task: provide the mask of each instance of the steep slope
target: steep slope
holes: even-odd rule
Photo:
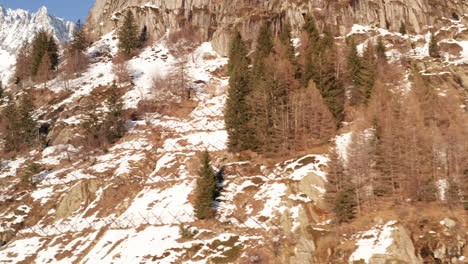
[[[72,22],[50,15],[46,7],[42,7],[35,13],[30,13],[27,11],[20,9],[13,10],[0,5],[0,55],[2,59],[0,63],[0,69],[2,72],[0,79],[6,82],[11,74],[12,70],[11,66],[14,62],[14,58],[17,52],[24,42],[29,42],[39,30],[43,29],[54,35],[59,42],[63,44],[71,38],[74,26]]]
[[[466,263],[467,225],[465,215],[423,205],[412,207],[405,203],[383,212],[372,212],[352,225],[334,228],[328,212],[324,210],[324,195],[327,178],[327,145],[288,157],[267,158],[253,153],[231,153],[227,151],[227,135],[224,125],[224,107],[228,82],[226,71],[227,59],[215,50],[215,42],[192,43],[182,40],[171,44],[166,29],[176,29],[178,25],[159,24],[161,31],[150,31],[163,37],[144,48],[127,63],[130,80],[118,82],[128,116],[128,132],[116,143],[102,148],[86,149],[82,126],[87,112],[87,101],[94,100],[98,103],[97,112],[106,111],[105,96],[116,77],[117,40],[115,30],[104,16],[95,18],[103,29],[86,53],[90,60],[89,68],[70,79],[66,89],[61,78],[52,79],[45,90],[41,84],[31,88],[37,108],[35,116],[41,123],[50,125],[46,146],[12,156],[5,156],[0,165],[0,263],[174,263],[282,263],[419,264],[431,256],[447,263]],[[410,61],[418,66],[419,74],[437,84],[436,95],[444,103],[461,112],[467,107],[468,17],[460,15],[459,19],[432,17],[445,26],[436,28],[435,33],[441,46],[441,58],[430,58],[428,50],[430,35],[427,31],[405,35],[372,24],[343,24],[346,29],[335,41],[344,46],[344,36],[355,37],[360,53],[366,43],[379,37],[383,38],[390,62]],[[194,192],[199,164],[199,153],[209,150],[216,170],[222,182],[216,218],[199,222],[194,216]],[[193,99],[184,101],[167,89],[164,79],[179,70],[181,61],[188,76],[187,81],[193,91]],[[336,140],[341,155],[347,162],[356,158],[346,154],[352,133],[366,133],[365,128],[347,133],[355,124],[347,123]],[[34,177],[37,183],[34,187],[20,181],[27,160],[35,160],[43,170]],[[412,73],[408,71],[403,78],[385,84],[389,91],[410,91],[414,86]],[[93,13],[108,10],[124,10],[125,1],[97,1]],[[135,10],[158,10],[157,1],[126,1],[136,5]],[[405,6],[411,2],[384,1],[384,5]],[[220,0],[218,5],[248,9],[245,5],[233,6]],[[424,2],[414,10],[434,9]],[[461,7],[464,2],[448,1],[447,5]],[[189,1],[174,1],[173,7],[184,6]],[[255,35],[254,29],[246,26],[246,34]],[[216,3],[205,6],[207,10],[215,9]],[[357,1],[355,8],[369,2]],[[450,16],[451,8],[440,11]],[[143,26],[145,17],[139,16],[139,23]],[[188,49],[181,52],[174,50],[181,46]],[[339,24],[354,18],[343,17]],[[164,13],[171,17],[173,11],[167,9]],[[254,26],[262,21],[259,17]]]

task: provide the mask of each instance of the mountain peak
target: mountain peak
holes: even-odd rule
[[[43,7],[40,7],[36,13],[38,15],[48,15],[48,10],[46,6],[41,6]]]

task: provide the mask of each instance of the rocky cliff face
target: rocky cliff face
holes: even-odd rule
[[[321,22],[326,22],[335,26],[338,33],[344,34],[355,24],[360,24],[374,26],[391,30],[398,30],[403,22],[410,32],[420,33],[433,26],[439,26],[443,25],[442,17],[452,18],[468,13],[468,2],[464,0],[407,0],[401,1],[391,0],[279,0],[190,0],[97,0],[89,15],[87,22],[88,29],[93,37],[98,37],[113,30],[118,24],[123,11],[131,10],[136,14],[140,28],[144,25],[148,26],[154,37],[159,37],[168,30],[176,30],[189,22],[198,29],[205,40],[210,40],[217,51],[226,56],[231,33],[235,30],[240,30],[246,39],[253,39],[260,24],[264,21],[270,21],[275,29],[279,29],[283,23],[288,22],[297,30],[303,22],[303,15],[311,13]]]

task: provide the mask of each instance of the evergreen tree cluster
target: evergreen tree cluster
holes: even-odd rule
[[[304,29],[301,51],[304,59],[300,61],[296,56],[296,50],[292,44],[290,26],[285,25],[278,36],[273,37],[268,24],[263,24],[260,28],[254,54],[248,58],[246,45],[242,39],[240,33],[236,33],[231,43],[228,68],[230,76],[230,84],[226,105],[225,122],[229,137],[229,147],[232,151],[253,150],[259,152],[282,152],[302,149],[308,146],[320,144],[328,140],[335,132],[337,124],[343,117],[344,95],[344,87],[338,76],[337,69],[333,58],[337,53],[334,43],[334,36],[328,28],[321,37],[312,17],[308,17]]]
[[[58,45],[52,35],[43,30],[37,32],[31,43],[25,43],[19,51],[17,55],[16,70],[16,84],[31,78],[44,82],[50,79],[53,71],[57,68],[59,62]]]
[[[206,150],[201,157],[201,163],[200,168],[198,172],[198,178],[196,183],[195,196],[194,206],[195,216],[199,219],[206,219],[211,218],[215,215],[215,211],[214,202],[216,198],[218,191],[218,181],[217,176],[210,164],[210,155]]]
[[[115,82],[114,82],[108,90],[106,104],[108,111],[104,113],[98,111],[99,105],[94,98],[90,98],[90,99],[86,106],[86,111],[84,115],[84,121],[81,126],[87,138],[87,143],[91,146],[99,146],[104,143],[114,143],[124,136],[126,129],[126,120],[123,109],[123,103],[122,96]]]
[[[18,105],[12,97],[13,96],[8,96],[7,104],[2,113],[2,118],[5,125],[5,152],[15,151],[19,151],[32,146],[39,142],[39,134],[37,122],[33,118],[34,106],[30,94],[26,93],[21,96]]]
[[[379,61],[385,61],[385,48],[380,37],[377,42],[377,53],[375,49],[376,49],[371,41],[368,42],[363,52],[362,56],[359,55],[356,44],[352,40],[350,44],[350,50],[348,56],[348,73],[349,71],[351,85],[350,92],[351,97],[350,104],[354,106],[366,104],[371,97],[374,86],[376,71]]]
[[[125,15],[121,26],[118,32],[119,45],[118,45],[120,53],[127,57],[132,55],[135,50],[142,48],[148,39],[148,30],[146,26],[143,27],[141,31],[138,36],[138,30],[135,19],[133,13],[129,10]]]

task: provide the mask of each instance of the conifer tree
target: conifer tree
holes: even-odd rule
[[[134,50],[139,47],[139,42],[137,34],[137,28],[133,13],[129,10],[124,17],[123,23],[120,28],[118,33],[119,43],[119,51],[125,55],[130,56]]]
[[[102,128],[100,117],[97,112],[98,104],[95,98],[91,97],[89,101],[85,105],[84,110],[85,108],[84,119],[82,123],[81,122],[81,127],[84,131],[85,137],[86,135],[87,142],[90,146],[97,145],[101,145],[100,136],[101,126]]]
[[[337,151],[336,146],[333,146],[329,153],[329,160],[327,164],[328,169],[327,172],[327,182],[325,186],[326,191],[325,196],[325,200],[327,207],[333,211],[335,211],[336,202],[339,193],[343,191],[344,184],[345,178],[345,173],[343,161]]]
[[[305,23],[302,30],[306,33],[307,40],[302,40],[302,42],[306,42],[308,44],[305,48],[303,56],[305,57],[304,62],[304,68],[302,76],[302,83],[304,87],[308,87],[309,81],[315,76],[318,66],[313,64],[316,58],[317,53],[321,51],[318,44],[320,40],[320,35],[315,22],[314,18],[310,15],[305,17]]]
[[[406,35],[407,33],[406,25],[404,22],[402,23],[401,24],[399,31],[402,35]]]
[[[300,66],[296,58],[296,52],[292,42],[292,35],[291,31],[292,31],[291,27],[289,23],[286,23],[283,27],[279,37],[281,42],[285,48],[285,56],[289,59],[290,63],[294,66],[295,70],[295,78],[300,80],[301,76],[301,71]]]
[[[58,54],[58,46],[53,36],[48,34],[45,30],[40,30],[35,36],[32,42],[32,70],[31,74],[34,78],[36,76],[39,70],[40,65],[42,61],[44,54],[48,54],[50,62],[50,70],[55,70],[58,64],[59,55]]]
[[[51,35],[50,34],[49,39],[47,45],[47,50],[46,52],[49,57],[50,61],[50,68],[52,71],[56,69],[58,65],[59,61],[58,46],[53,36]]]
[[[429,55],[432,57],[436,58],[440,57],[440,52],[438,42],[434,34],[432,33],[431,32],[429,47]]]
[[[357,105],[363,103],[365,98],[365,91],[363,91],[363,85],[364,83],[362,78],[363,66],[362,59],[358,53],[356,44],[352,41],[350,45],[350,52],[348,56],[348,71],[350,75],[352,87],[351,90],[351,105]]]
[[[1,80],[0,82],[0,99],[3,98],[4,88]]]
[[[84,52],[88,46],[88,42],[86,34],[81,23],[81,20],[78,20],[75,26],[70,46],[73,52]]]
[[[49,41],[49,37],[46,31],[42,30],[35,35],[35,36],[32,42],[32,76],[36,76],[39,70],[39,67],[41,63],[41,61],[45,53],[47,52],[48,48]]]
[[[148,32],[146,24],[142,29],[140,34],[139,37],[139,47],[142,48],[146,42],[148,38]]]
[[[125,119],[123,113],[123,102],[121,96],[118,90],[117,86],[114,82],[109,90],[110,94],[108,98],[107,103],[109,110],[106,116],[104,123],[105,132],[107,139],[109,143],[114,143],[124,135],[125,131]]]
[[[361,60],[362,64],[361,77],[363,83],[362,83],[364,91],[364,100],[366,104],[371,97],[375,81],[376,68],[376,64],[375,51],[373,46],[371,42],[369,42],[366,47],[364,51],[363,56]]]
[[[320,39],[317,45],[317,52],[315,58],[316,69],[313,73],[312,78],[316,84],[321,94],[326,105],[335,118],[337,122],[341,121],[343,117],[345,93],[343,83],[337,78],[336,67],[336,58],[337,60],[336,49],[333,34],[327,25],[324,32],[324,37]]]
[[[213,217],[215,212],[214,205],[214,201],[216,197],[217,189],[217,180],[215,172],[210,164],[210,155],[206,150],[202,155],[200,168],[198,172],[198,177],[196,185],[194,206],[195,216],[199,219],[205,219]]]
[[[225,123],[228,134],[228,146],[231,151],[239,151],[255,148],[254,135],[250,124],[251,118],[251,108],[247,101],[247,99],[251,92],[251,85],[249,79],[249,66],[246,47],[239,32],[236,32],[232,40],[229,55],[228,69],[230,74],[228,94],[225,111]]]
[[[345,184],[342,190],[337,193],[337,197],[335,201],[334,210],[337,223],[346,223],[351,221],[355,218],[356,214],[357,201],[356,200],[356,191],[354,187],[350,184]]]
[[[5,151],[7,152],[19,150],[20,143],[18,140],[18,135],[20,130],[19,123],[17,107],[11,95],[7,95],[7,103],[6,107],[2,110],[2,115],[5,119],[6,124],[5,141]]]
[[[18,118],[20,130],[18,135],[24,145],[28,147],[34,145],[38,138],[38,125],[36,121],[32,117],[34,110],[34,105],[32,99],[32,94],[26,93],[21,97],[18,109]]]
[[[386,54],[386,49],[381,37],[379,36],[377,40],[377,44],[376,49],[377,58],[383,61],[386,61],[387,58],[385,52]]]

